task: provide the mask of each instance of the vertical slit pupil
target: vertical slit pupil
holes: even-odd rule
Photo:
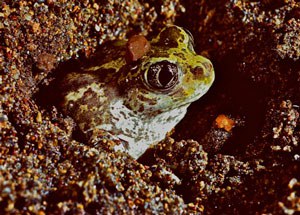
[[[171,65],[163,65],[159,74],[159,81],[162,86],[166,86],[170,83],[173,78],[174,74],[173,75],[173,70]]]

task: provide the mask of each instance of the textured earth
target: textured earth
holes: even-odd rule
[[[0,1],[0,210],[0,214],[136,214],[298,214],[300,210],[300,121],[299,117],[300,101],[300,2],[295,0],[251,1],[214,0],[210,1],[168,0],[93,1],[89,0],[74,1],[57,0],[23,1]],[[76,125],[70,117],[65,116],[53,105],[41,106],[35,96],[42,86],[49,85],[55,78],[55,69],[68,60],[89,57],[104,41],[128,37],[134,34],[141,33],[149,37],[156,34],[165,25],[174,23],[190,30],[194,37],[197,52],[209,58],[215,64],[216,80],[211,90],[189,108],[187,115],[168,138],[137,161],[125,154],[113,152],[108,148],[89,146],[76,137]]]

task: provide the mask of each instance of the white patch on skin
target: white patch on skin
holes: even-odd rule
[[[112,133],[111,134],[119,139],[124,141],[126,143],[115,146],[115,150],[119,150],[124,151],[131,155],[135,159],[139,158],[150,146],[164,139],[167,133],[172,130],[175,126],[184,116],[189,105],[189,104],[154,116],[134,114],[131,110],[124,106],[121,100],[115,100],[110,106],[111,122],[108,124],[102,124],[97,126],[98,129],[102,129]]]

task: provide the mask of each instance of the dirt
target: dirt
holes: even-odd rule
[[[292,0],[234,1],[225,0],[201,1],[145,1],[88,1],[42,0],[38,1],[1,1],[0,14],[0,214],[7,214],[129,214],[133,213],[170,214],[298,214],[300,210],[300,173],[300,121],[299,116],[300,92],[300,3]],[[41,86],[51,84],[55,69],[66,61],[90,56],[104,41],[127,38],[140,32],[151,37],[164,26],[173,23],[188,29],[194,36],[196,52],[210,58],[215,68],[216,80],[210,91],[198,101],[191,105],[185,118],[175,129],[173,134],[137,161],[125,154],[87,145],[73,136],[77,124],[70,118],[64,115],[54,106],[47,108],[39,105],[34,96]]]

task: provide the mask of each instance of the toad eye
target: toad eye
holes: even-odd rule
[[[151,65],[148,70],[145,74],[145,79],[147,83],[151,88],[162,91],[168,90],[173,88],[178,82],[178,68],[176,64],[168,62],[169,61],[162,61]]]

